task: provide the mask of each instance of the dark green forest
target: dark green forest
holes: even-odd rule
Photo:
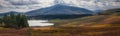
[[[78,15],[72,14],[63,14],[59,15],[44,15],[32,16],[27,16],[28,19],[39,19],[46,20],[47,18],[47,20],[60,19],[71,19],[84,17],[88,16],[92,16],[92,14],[82,14]]]
[[[0,19],[0,27],[8,28],[12,28],[19,29],[24,28],[29,26],[27,20],[26,16],[22,14],[17,14],[9,13],[11,14],[6,14],[2,17]]]

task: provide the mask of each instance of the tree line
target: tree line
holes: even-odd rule
[[[14,28],[18,29],[28,27],[29,26],[27,20],[26,16],[22,14],[17,14],[9,13],[11,14],[6,14],[2,17],[0,19],[0,25],[1,27],[10,28]]]

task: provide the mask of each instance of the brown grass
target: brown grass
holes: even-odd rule
[[[22,29],[18,29],[6,28],[0,28],[0,36],[29,36],[28,29],[26,28]]]
[[[57,28],[46,29],[42,30],[44,29],[34,30],[34,28],[32,32],[33,36],[120,36],[119,32],[120,34],[120,27],[55,27]]]

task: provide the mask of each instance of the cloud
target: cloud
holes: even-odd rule
[[[40,4],[38,2],[30,0],[4,0],[7,1],[12,4],[15,5],[29,5],[36,4]]]
[[[120,2],[120,0],[57,0],[60,4],[65,4],[69,5],[74,6],[85,8],[92,10],[97,10],[95,9],[99,10],[103,10],[104,8],[104,10],[114,8],[120,8],[120,4],[119,6]],[[60,2],[61,2],[62,3],[60,3]]]
[[[120,4],[119,6],[120,2],[120,0],[0,0],[0,12],[4,12],[13,11],[21,12],[25,12],[33,10],[47,7],[57,4],[65,4],[66,5],[79,7],[86,8],[92,10],[94,10],[99,9],[97,10],[105,9],[118,8],[120,8]]]
[[[52,5],[54,3],[52,1],[54,0],[0,0],[0,12],[13,11],[19,11],[17,12],[21,11],[19,12],[25,12],[36,9],[41,8],[47,7]]]

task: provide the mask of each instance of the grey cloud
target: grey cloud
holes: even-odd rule
[[[41,8],[45,7],[50,5],[50,6],[55,4],[58,3],[68,5],[72,5],[73,6],[86,8],[91,9],[105,9],[116,8],[120,7],[119,3],[120,5],[120,0],[55,0],[55,1],[51,3],[51,0],[0,0],[0,12],[3,11],[3,12],[6,11],[28,11]],[[45,1],[47,2],[44,2]],[[49,1],[50,1],[50,2],[49,3]],[[82,2],[83,1],[85,2]]]
[[[13,5],[29,5],[36,4],[40,4],[38,2],[30,0],[25,0],[27,1],[23,0],[16,0],[18,1],[14,0],[4,0],[12,4]]]
[[[34,0],[35,1],[29,0],[0,0],[0,12],[13,11],[17,11],[15,10],[20,11],[18,10],[23,11],[21,10],[26,11],[27,11],[31,9],[33,9],[29,7],[35,4],[39,4],[39,2],[37,2]],[[34,7],[33,6],[33,8],[34,8]]]

